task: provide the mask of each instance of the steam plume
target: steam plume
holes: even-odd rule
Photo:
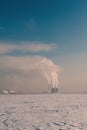
[[[45,58],[44,58],[41,63],[42,63],[43,67],[44,65],[44,70],[42,70],[42,73],[48,82],[48,84],[50,84],[54,89],[55,87],[58,88],[59,81],[58,78],[58,73],[60,69],[59,66],[55,65],[52,61]],[[45,69],[45,67],[46,67],[46,68]]]
[[[0,67],[1,68],[7,71],[9,71],[15,73],[13,72],[17,73],[15,72],[20,73],[21,71],[21,74],[27,74],[27,75],[32,71],[37,71],[43,75],[47,81],[49,85],[53,88],[58,88],[59,81],[58,78],[58,73],[60,70],[59,66],[54,64],[52,61],[53,60],[48,59],[44,57],[38,56],[30,56],[32,57],[28,56],[21,57],[9,56],[4,56],[0,57],[0,62],[1,60]]]

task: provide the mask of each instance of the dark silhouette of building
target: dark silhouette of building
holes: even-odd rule
[[[59,89],[57,88],[51,88],[51,93],[58,93]]]

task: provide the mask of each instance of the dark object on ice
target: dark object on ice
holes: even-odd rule
[[[51,91],[51,93],[58,93],[58,88],[52,88]]]
[[[36,128],[36,130],[40,130],[40,128]]]
[[[54,88],[52,88],[51,91],[51,93],[54,93]]]

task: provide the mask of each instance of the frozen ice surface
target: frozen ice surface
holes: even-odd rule
[[[87,130],[87,95],[85,94],[50,94],[46,95],[44,94],[36,95],[32,94],[34,95],[0,95],[0,130]]]

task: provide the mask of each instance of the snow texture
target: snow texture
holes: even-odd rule
[[[34,95],[0,95],[0,130],[87,130],[87,95],[85,94],[77,94],[79,95],[73,94],[50,94],[46,95],[44,94],[36,95],[32,94]]]

